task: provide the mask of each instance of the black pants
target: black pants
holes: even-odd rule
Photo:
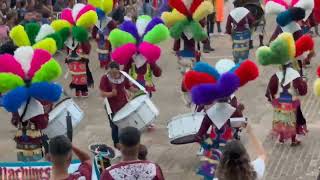
[[[115,148],[117,146],[115,145],[119,143],[119,130],[118,126],[113,123],[112,118],[111,120],[109,116],[108,116],[110,128],[111,128],[111,132],[112,138],[114,145]],[[114,116],[114,114],[109,115],[113,118]]]
[[[215,13],[211,13],[213,14],[209,14],[207,17],[207,33],[209,36],[209,34],[214,32],[214,19]]]
[[[84,92],[88,92],[88,86],[86,85],[79,85],[75,87],[75,90],[78,91]]]

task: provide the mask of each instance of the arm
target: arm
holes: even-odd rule
[[[230,103],[232,106],[236,108],[236,110],[233,114],[232,117],[243,117],[243,113],[241,112],[245,109],[244,108],[243,104],[238,104],[237,98],[235,96],[231,101],[231,103]]]
[[[98,29],[95,25],[92,29],[92,30],[91,34],[94,39],[97,39],[98,31]]]
[[[156,165],[156,172],[157,180],[165,180],[164,176],[161,169],[159,165]]]
[[[113,29],[117,28],[117,23],[113,20],[111,20],[108,24],[109,31],[112,31]]]
[[[278,83],[279,85],[278,79],[276,75],[273,75],[270,80],[268,84],[267,89],[265,95],[267,98],[270,103],[275,97],[275,95],[278,91]]]
[[[293,87],[295,88],[299,95],[303,96],[307,94],[307,83],[303,80],[304,79],[300,77],[296,79],[293,81]]]
[[[101,78],[100,85],[100,95],[105,98],[108,98],[113,97],[117,95],[117,91],[116,91],[115,87],[112,87],[109,81],[107,76],[105,75]]]
[[[206,18],[204,18],[199,21],[199,22],[202,28],[203,26],[203,29],[206,25]]]
[[[229,15],[227,19],[226,28],[226,33],[231,35],[232,31],[232,19],[230,15]]]
[[[116,92],[115,94],[114,90],[111,92],[105,92],[101,90],[100,93],[101,96],[105,98],[110,98],[116,96]]]
[[[79,159],[83,164],[85,162],[91,164],[90,156],[86,153],[73,145],[72,144],[72,149],[74,153]]]
[[[260,141],[258,139],[254,133],[252,128],[250,124],[248,124],[246,128],[247,130],[247,132],[249,136],[249,138],[252,143],[255,150],[258,155],[258,157],[264,160],[265,161],[267,156],[265,150],[262,145]]]
[[[150,66],[152,70],[154,76],[156,77],[160,77],[162,73],[162,71],[160,67],[155,63],[154,64],[150,64]]]
[[[199,142],[206,137],[208,129],[209,129],[212,124],[212,122],[207,115],[206,115],[203,120],[200,128],[197,134],[196,133],[196,137],[195,141]]]
[[[176,52],[178,52],[180,49],[181,44],[180,46],[181,40],[179,39],[175,39],[174,42],[173,50]]]
[[[253,13],[249,13],[248,16],[248,22],[251,29],[255,21],[255,17],[251,14]]]

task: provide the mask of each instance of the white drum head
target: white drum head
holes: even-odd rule
[[[113,122],[119,121],[127,117],[141,106],[144,101],[148,98],[147,95],[141,95],[128,102],[123,108],[116,113],[113,119]]]
[[[193,140],[195,135],[198,131],[199,130],[202,123],[204,116],[205,118],[205,113],[191,113],[175,116],[168,125],[169,137],[171,145],[172,144],[184,144],[191,143]]]

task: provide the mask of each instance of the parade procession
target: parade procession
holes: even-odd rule
[[[318,26],[320,22],[320,0],[0,0],[0,180],[203,180],[320,180],[320,63],[319,58],[320,42]]]

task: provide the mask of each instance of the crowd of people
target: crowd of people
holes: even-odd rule
[[[117,1],[99,0],[0,0],[0,40],[1,44],[0,69],[1,74],[0,82],[10,82],[8,86],[0,86],[1,106],[13,114],[12,123],[17,129],[16,139],[19,161],[37,161],[44,157],[52,163],[51,180],[92,179],[95,172],[98,179],[107,180],[135,179],[152,180],[163,180],[165,177],[159,165],[148,160],[148,148],[141,143],[141,129],[154,127],[153,123],[145,124],[143,128],[130,126],[122,127],[115,120],[116,115],[133,99],[142,95],[152,104],[152,95],[156,90],[153,78],[162,76],[162,68],[156,63],[160,59],[161,49],[158,44],[171,36],[174,40],[173,49],[182,75],[181,92],[188,107],[195,105],[195,112],[191,116],[199,115],[202,119],[198,130],[184,139],[170,139],[172,144],[200,143],[201,162],[196,173],[206,180],[251,180],[262,179],[265,171],[267,155],[261,143],[255,135],[250,122],[243,115],[244,105],[239,102],[235,94],[242,87],[259,76],[259,67],[249,59],[249,52],[252,47],[252,33],[259,31],[260,47],[257,51],[257,60],[262,65],[279,65],[282,69],[271,77],[266,92],[266,97],[274,109],[272,133],[283,143],[290,139],[293,147],[301,144],[299,137],[308,133],[307,122],[302,112],[299,96],[306,95],[308,87],[304,77],[304,68],[310,64],[315,49],[311,34],[311,27],[317,27],[315,1],[301,2],[280,3],[272,0],[265,1],[265,14],[277,14],[277,27],[268,46],[264,46],[263,38],[265,22],[264,11],[259,1],[253,3],[256,14],[248,7],[246,1],[237,0],[233,2],[234,8],[224,19],[224,0],[209,0],[205,1],[189,0],[121,0]],[[89,36],[97,42],[97,50],[100,67],[108,72],[101,77],[99,88],[100,95],[105,101],[105,106],[111,130],[112,148],[104,144],[90,149],[95,153],[93,157],[73,145],[70,138],[64,135],[49,137],[42,132],[48,125],[49,113],[60,98],[63,88],[53,82],[61,75],[61,67],[53,58],[57,49],[66,50],[65,64],[72,77],[70,88],[75,90],[75,97],[87,98],[94,83],[89,67],[90,61],[91,43]],[[213,66],[203,61],[201,53],[209,53],[214,51],[211,45],[216,25],[218,34],[225,34],[231,36],[233,60],[221,59]],[[245,147],[241,142],[239,132],[245,129],[257,155],[256,160],[251,160]],[[81,161],[77,171],[71,173],[67,172],[74,154]],[[120,151],[121,160],[116,163],[110,163],[116,151]],[[226,28],[221,27],[225,18]],[[34,112],[38,107],[42,110]],[[174,131],[178,129],[168,129]]]

